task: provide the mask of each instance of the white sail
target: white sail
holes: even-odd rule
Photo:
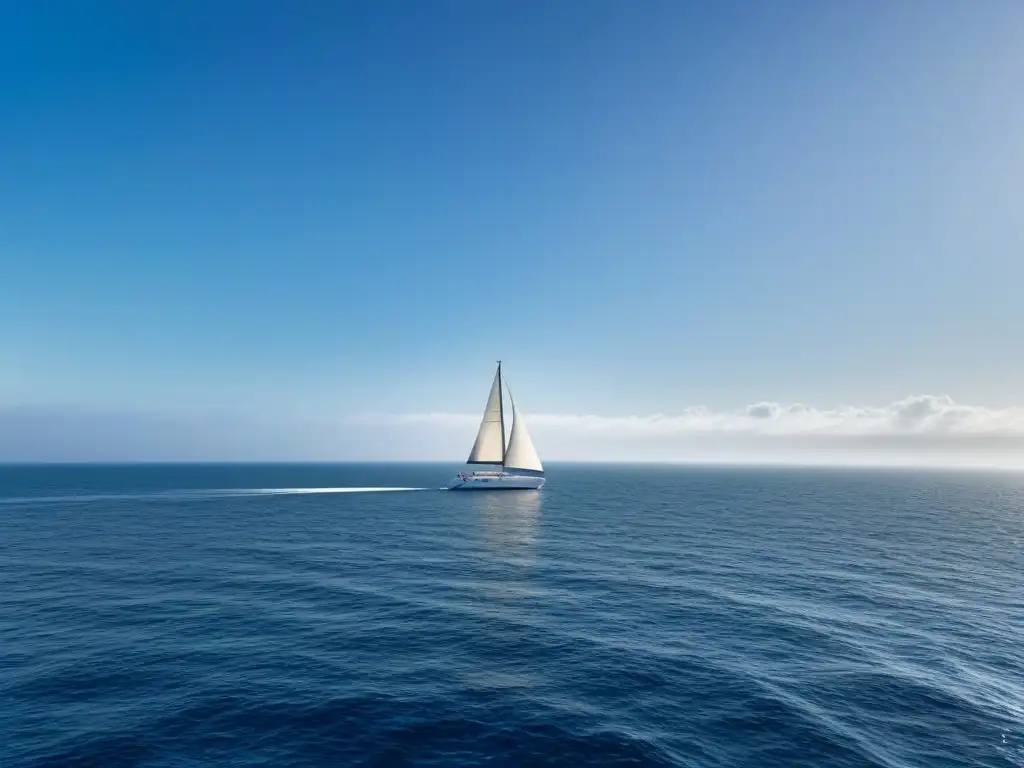
[[[484,415],[480,425],[477,437],[466,463],[475,464],[501,464],[503,459],[504,443],[500,367],[492,385]]]
[[[506,469],[514,469],[543,472],[543,467],[529,434],[523,416],[516,408],[514,398],[509,390],[509,396],[512,407],[513,421],[508,447],[505,453],[504,461]]]

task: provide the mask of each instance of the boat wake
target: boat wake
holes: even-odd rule
[[[234,490],[227,490],[220,492],[226,495],[241,494],[239,495],[288,494],[314,494],[337,493],[362,493],[385,492],[401,492],[435,490],[431,488],[407,487],[326,487],[324,488],[269,488]]]

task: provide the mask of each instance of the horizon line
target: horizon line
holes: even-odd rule
[[[819,462],[776,460],[593,460],[561,460],[545,462],[545,467],[625,467],[680,468],[765,469],[846,470],[944,471],[1024,473],[1024,463],[1010,464],[984,464],[941,462],[921,462],[823,461]],[[317,460],[283,459],[279,460],[245,459],[192,460],[184,459],[143,460],[124,459],[120,460],[68,460],[40,461],[0,460],[0,468],[117,467],[262,466],[427,466],[451,467],[465,462],[440,460]]]

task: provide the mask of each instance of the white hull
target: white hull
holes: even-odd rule
[[[543,476],[518,475],[513,472],[473,472],[471,473],[461,473],[453,478],[448,486],[448,490],[537,490],[544,486],[545,480]]]

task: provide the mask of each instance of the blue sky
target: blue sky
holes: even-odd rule
[[[197,420],[193,439],[202,441],[204,413],[318,425],[329,445],[332,423],[369,414],[474,414],[482,407],[494,358],[503,357],[523,407],[536,414],[644,418],[702,406],[726,414],[761,402],[880,408],[927,394],[1014,417],[1024,388],[1020,343],[1024,320],[1024,98],[1024,6],[1017,2],[487,2],[181,2],[172,3],[0,3],[0,410],[39,414],[57,435],[76,428],[67,413],[96,412]],[[356,457],[375,427],[348,423],[344,457]]]

